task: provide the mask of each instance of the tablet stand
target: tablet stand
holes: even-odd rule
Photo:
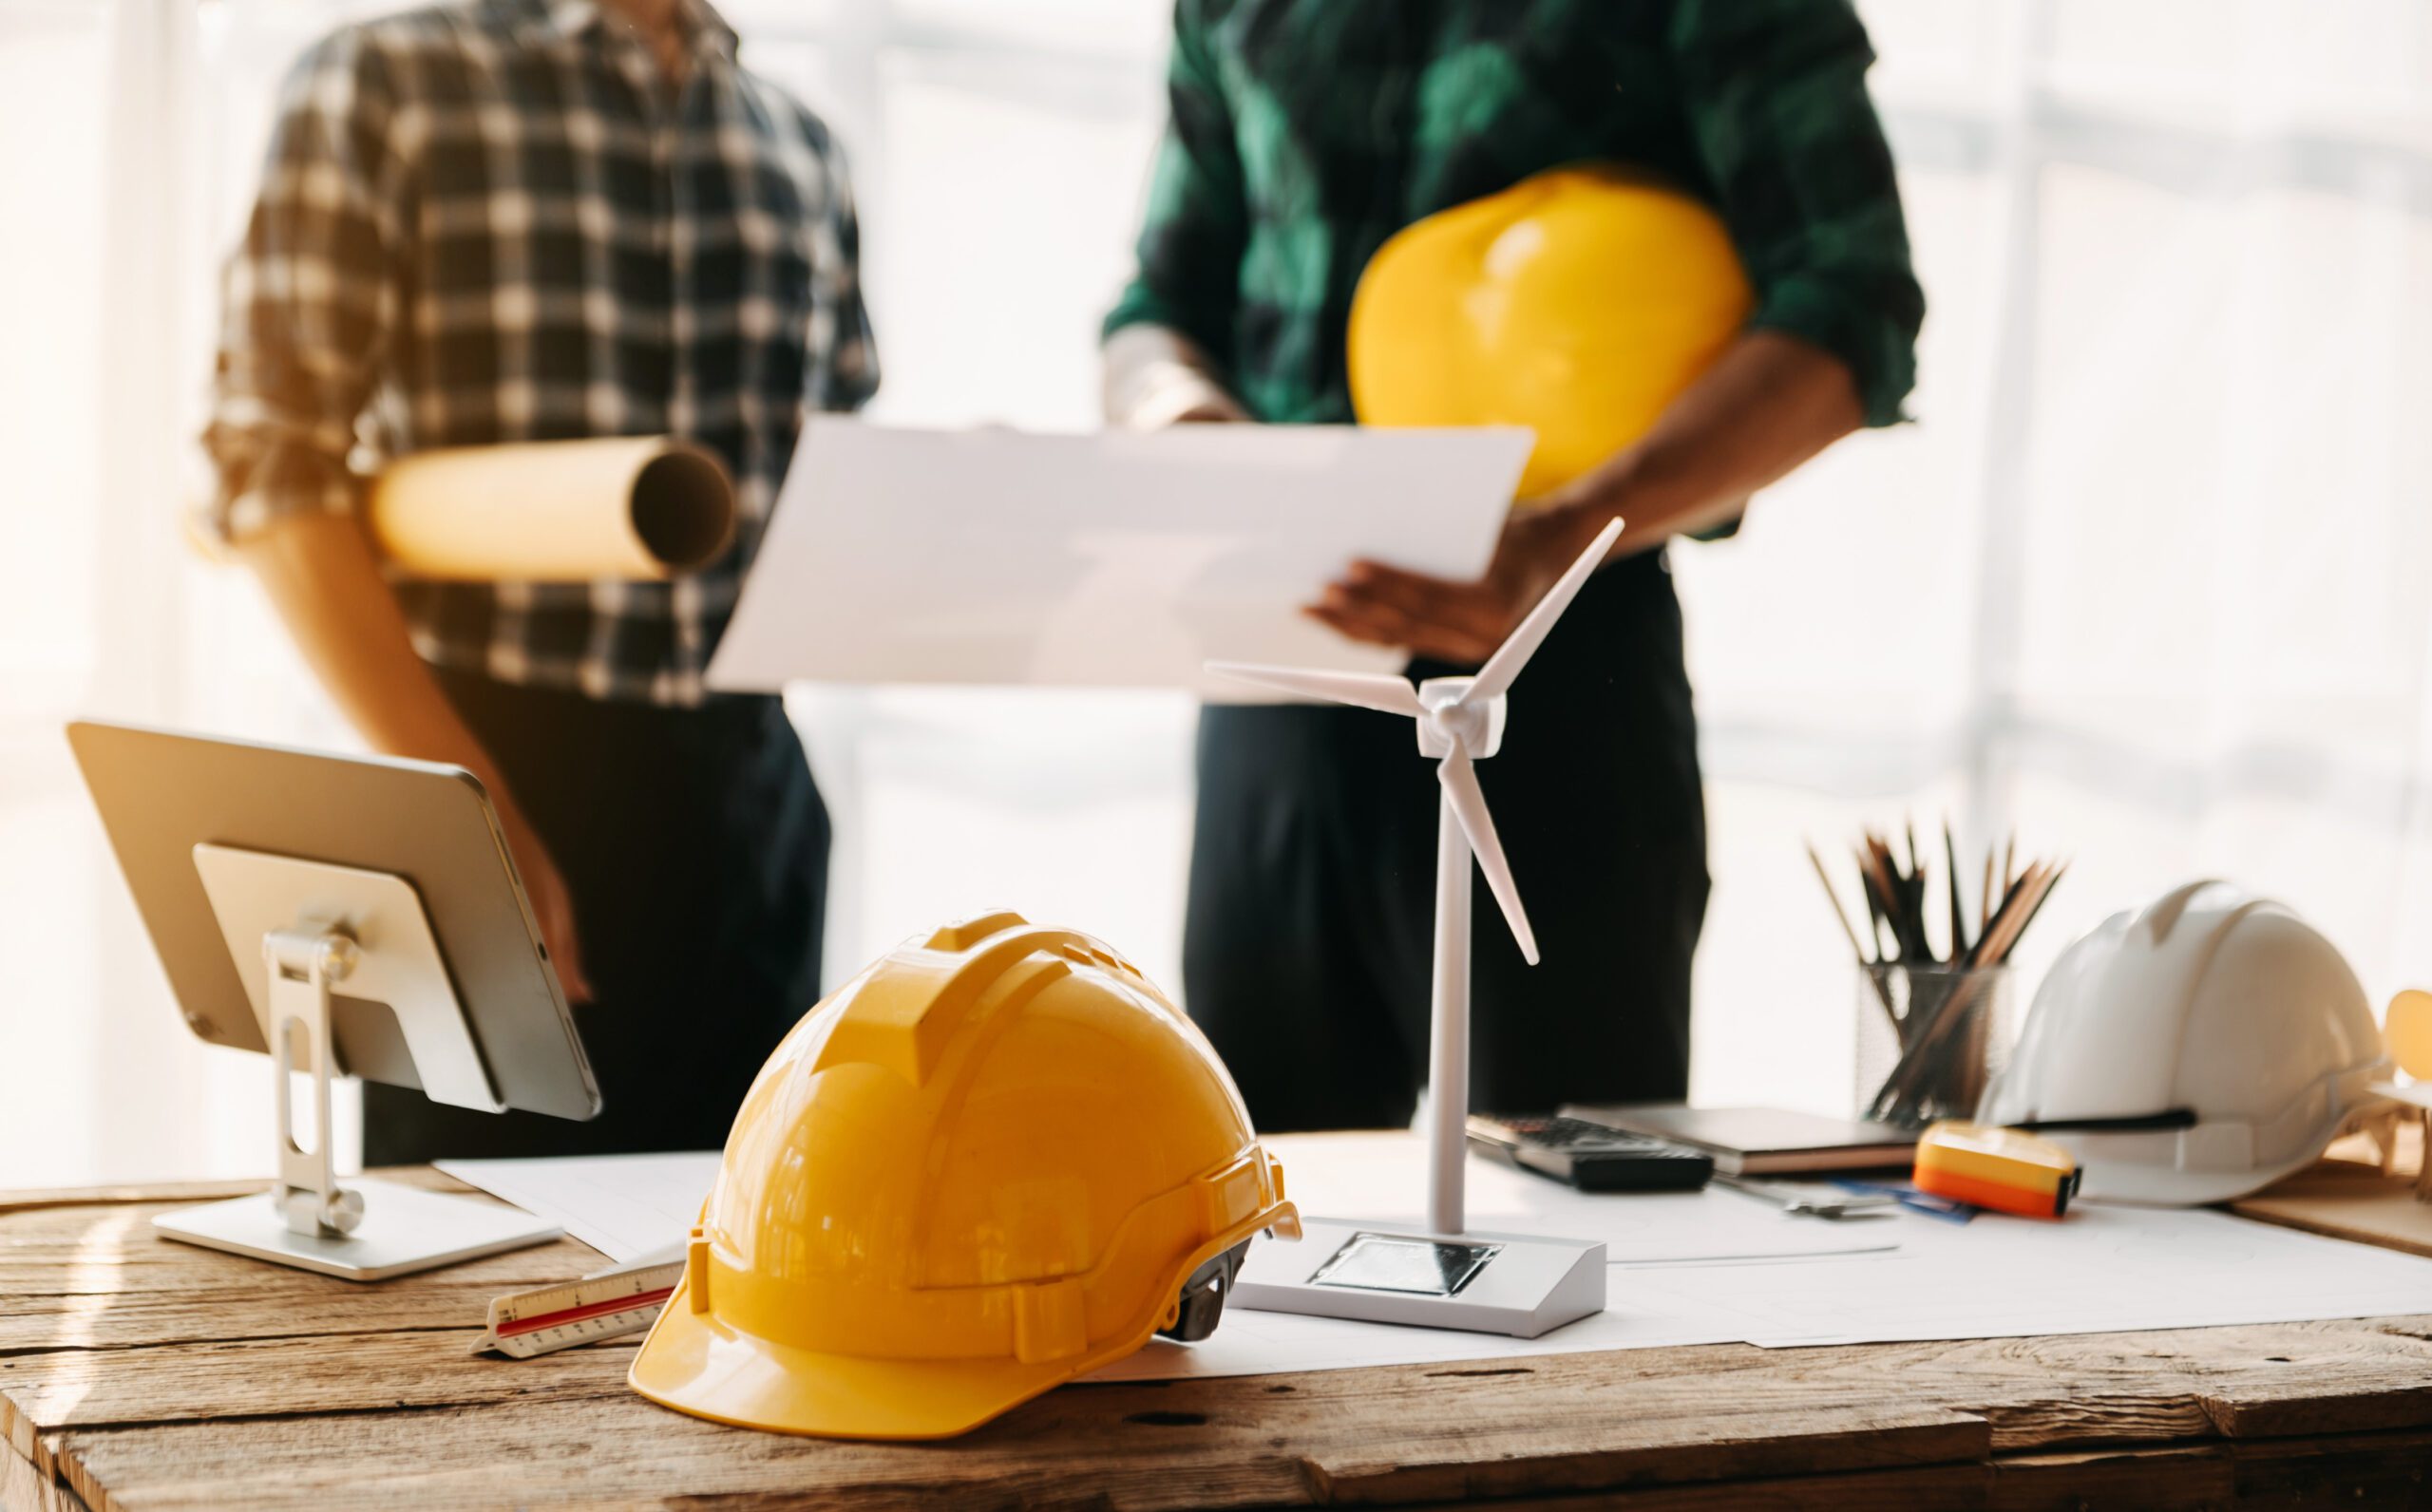
[[[154,1219],[168,1238],[350,1279],[379,1280],[556,1238],[560,1228],[484,1199],[442,1194],[370,1178],[339,1184],[331,1143],[331,1086],[337,1073],[332,1028],[332,989],[343,983],[347,996],[386,1004],[394,1015],[426,1094],[441,1102],[496,1112],[503,1110],[446,971],[420,897],[404,877],[205,843],[194,847],[195,863],[264,1033],[276,1073],[277,1180],[270,1194],[180,1209]],[[312,1149],[296,1140],[294,1073],[310,1075],[315,1117]]]

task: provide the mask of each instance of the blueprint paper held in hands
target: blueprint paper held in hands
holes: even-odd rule
[[[1179,689],[1219,698],[1269,697],[1206,677],[1209,658],[1392,673],[1404,664],[1402,652],[1353,643],[1300,613],[1356,558],[1367,558],[1447,578],[1474,578],[1487,568],[1532,439],[1522,429],[1370,429],[1349,426],[1187,425],[1158,432],[1050,436],[999,429],[922,430],[814,415],[807,425],[738,607],[707,675],[712,688],[765,691],[795,681],[1063,685]]]

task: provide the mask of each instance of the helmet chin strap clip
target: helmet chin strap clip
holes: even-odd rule
[[[1222,1316],[1226,1300],[1245,1257],[1249,1242],[1245,1240],[1202,1262],[1179,1288],[1175,1321],[1157,1331],[1159,1336],[1180,1342],[1196,1342],[1211,1335]]]

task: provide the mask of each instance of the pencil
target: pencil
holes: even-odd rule
[[[1834,916],[1862,966],[1873,964],[1872,959],[1860,942],[1818,854],[1811,841],[1805,841],[1805,848],[1816,875],[1826,893]]]
[[[2023,936],[2026,928],[2031,925],[2068,867],[2068,862],[2064,861],[2049,869],[2042,887],[2021,922],[2011,943],[2014,949],[2017,936]]]
[[[1859,856],[1862,884],[1867,894],[1872,916],[1879,924],[1890,928],[1892,950],[1887,954],[1893,958],[1905,958],[1905,939],[1896,917],[1897,902],[1885,866],[1872,835],[1866,837],[1866,848]]]
[[[1950,933],[1948,957],[1955,962],[1969,946],[1961,896],[1961,875],[1956,856],[1955,841],[1949,822],[1947,817],[1944,827],[1945,834]]]
[[[1809,858],[1858,961],[1881,1005],[1896,1039],[1899,1032],[1900,1019],[1889,983],[1877,968],[1880,963],[1860,942],[1819,856],[1811,842],[1805,843]],[[1874,918],[1870,897],[1870,923]]]

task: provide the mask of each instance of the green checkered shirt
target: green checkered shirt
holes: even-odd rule
[[[1863,81],[1873,51],[1848,0],[1177,0],[1169,77],[1170,113],[1139,243],[1139,273],[1106,321],[1107,332],[1142,321],[1175,329],[1203,347],[1251,413],[1270,422],[1344,422],[1352,417],[1343,356],[1348,310],[1358,278],[1378,245],[1404,225],[1566,162],[1606,159],[1650,171],[1716,206],[1727,224],[1759,298],[1751,326],[1791,332],[1836,355],[1854,373],[1869,425],[1894,423],[1914,378],[1914,342],[1923,312],[1888,147]]]

